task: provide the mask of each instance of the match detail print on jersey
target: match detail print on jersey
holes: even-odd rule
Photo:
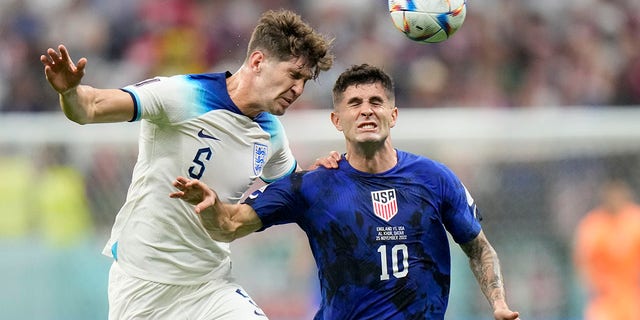
[[[398,211],[398,207],[397,202],[396,193],[395,189],[387,189],[389,190],[373,191],[371,193],[372,203],[373,207],[373,211],[375,215],[385,221],[389,221],[391,219],[396,215]]]

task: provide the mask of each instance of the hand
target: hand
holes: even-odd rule
[[[214,205],[217,198],[217,194],[204,183],[198,180],[191,180],[184,177],[177,177],[175,181],[172,183],[179,191],[174,192],[169,195],[170,198],[175,198],[180,199],[193,205],[195,205],[195,211],[199,214],[206,209]]]
[[[321,166],[330,169],[338,168],[338,163],[341,159],[341,155],[336,151],[330,151],[329,155],[325,158],[318,158],[314,163],[314,164],[309,167],[308,170],[312,170],[316,169]]]
[[[519,312],[515,312],[508,309],[498,309],[494,311],[494,318],[497,320],[520,320],[519,316]]]
[[[87,58],[82,58],[78,60],[77,65],[73,63],[67,50],[63,44],[58,46],[59,53],[50,47],[47,51],[47,55],[41,55],[40,60],[44,66],[44,71],[47,79],[51,85],[58,93],[62,94],[78,86],[83,78],[85,69],[87,62]]]

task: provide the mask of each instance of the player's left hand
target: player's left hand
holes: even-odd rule
[[[317,158],[314,163],[314,164],[309,167],[308,170],[312,170],[316,169],[321,166],[329,169],[333,169],[338,168],[338,163],[341,159],[341,155],[336,151],[330,151],[328,156],[324,158]]]
[[[519,316],[519,312],[515,312],[508,309],[498,309],[494,311],[494,316],[495,320],[521,320]]]

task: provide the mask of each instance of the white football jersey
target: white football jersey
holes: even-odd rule
[[[226,78],[230,73],[215,73],[153,78],[121,89],[131,94],[135,104],[134,121],[141,120],[138,157],[125,203],[116,217],[111,236],[103,251],[105,255],[114,257],[125,272],[132,276],[155,282],[184,285],[197,284],[230,275],[230,256],[229,245],[211,240],[199,221],[193,206],[179,199],[171,199],[168,195],[176,190],[171,184],[177,176],[199,179],[215,189],[220,198],[228,202],[236,202],[253,180],[259,177],[268,182],[284,177],[295,170],[296,164],[280,121],[271,114],[263,113],[253,119],[241,114],[229,96],[226,87]]]

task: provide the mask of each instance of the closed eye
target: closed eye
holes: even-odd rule
[[[369,101],[372,105],[379,107],[384,105],[384,100],[380,97],[377,96],[370,98]]]
[[[300,71],[294,71],[290,73],[290,77],[295,80],[300,80],[300,79],[304,80],[305,83],[309,80],[311,79],[311,75],[308,73]]]
[[[363,102],[364,101],[360,98],[355,97],[350,99],[347,102],[347,106],[350,107],[356,107],[360,106]]]

